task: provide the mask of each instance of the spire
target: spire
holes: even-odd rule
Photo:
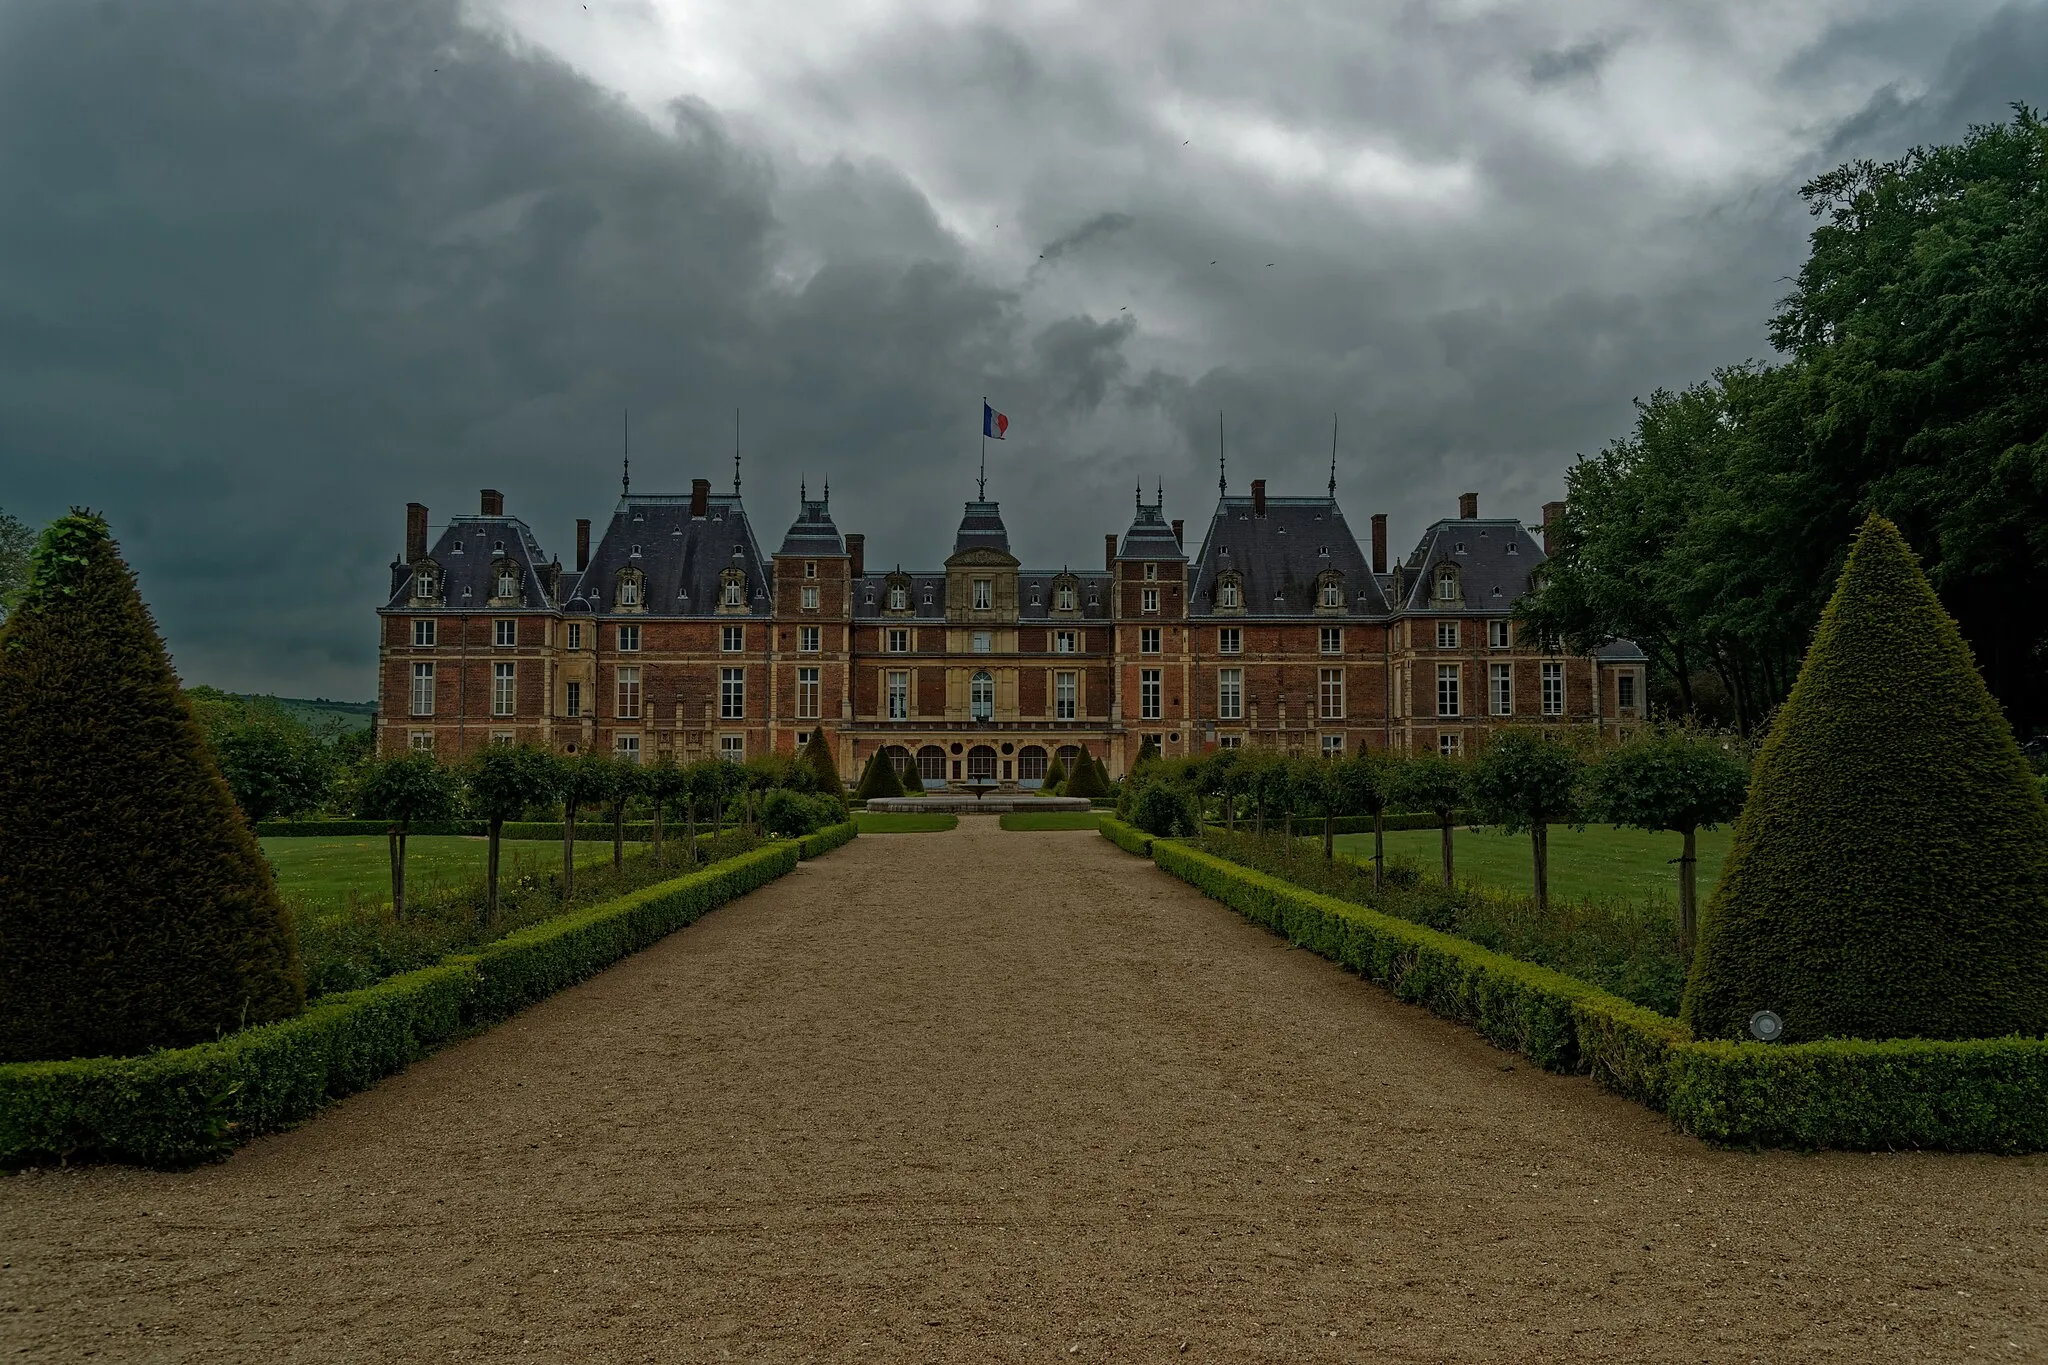
[[[808,501],[807,488],[807,479],[800,475],[800,502]]]
[[[629,409],[622,409],[622,497],[627,496],[630,490],[630,434]]]
[[[1223,414],[1219,409],[1218,420],[1219,452],[1219,499],[1227,494],[1227,480],[1225,468],[1225,456]]]
[[[739,497],[741,486],[741,409],[736,406],[735,411],[735,441],[734,464],[734,480],[733,484],[735,497]]]
[[[1336,485],[1336,472],[1338,415],[1333,412],[1333,422],[1330,471],[1328,486],[1329,495],[1334,501]]]
[[[829,510],[830,487],[829,489],[829,477],[824,481],[822,501]]]
[[[1141,480],[1134,485],[1134,508],[1142,510],[1143,505],[1142,500],[1142,485]]]

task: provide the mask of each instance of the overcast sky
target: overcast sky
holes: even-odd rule
[[[1013,420],[989,479],[1028,565],[1095,564],[1141,477],[1198,536],[1215,501],[1218,410],[1224,413],[1233,490],[1319,491],[1337,413],[1339,494],[1354,525],[1388,511],[1401,549],[1472,489],[1485,513],[1534,518],[1572,459],[1627,431],[1633,398],[1768,351],[1764,322],[1805,254],[1800,182],[1841,161],[1954,138],[2018,100],[2048,105],[2048,4],[1746,0],[1171,3],[603,0],[0,0],[0,508],[38,523],[77,503],[107,512],[188,681],[303,696],[370,697],[376,628],[408,499],[428,503],[437,526],[491,486],[565,559],[574,517],[606,518],[618,494],[622,410],[631,409],[634,489],[683,492],[694,475],[730,486],[735,408],[743,409],[747,508],[769,549],[794,515],[798,480],[829,481],[840,528],[868,533],[870,564],[936,565],[972,489],[983,394]]]

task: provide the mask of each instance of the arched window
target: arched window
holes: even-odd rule
[[[1072,612],[1076,610],[1078,582],[1070,577],[1064,576],[1055,582],[1054,595],[1054,609],[1061,612]]]
[[[1438,602],[1455,602],[1460,598],[1458,570],[1454,565],[1446,564],[1437,568],[1435,582],[1435,597]]]
[[[894,771],[900,775],[907,767],[911,761],[911,756],[908,750],[900,745],[887,745],[882,751],[885,759],[890,763]]]
[[[1027,745],[1019,751],[1017,768],[1020,785],[1037,785],[1042,783],[1048,767],[1048,754],[1041,746]]]
[[[899,572],[890,574],[886,583],[886,609],[895,612],[904,612],[910,610],[911,604],[910,596],[912,585],[908,576]]]
[[[944,785],[947,761],[944,749],[937,745],[925,745],[920,748],[917,755],[918,770],[921,781],[927,785]]]
[[[415,567],[413,596],[417,599],[430,600],[438,597],[440,584],[436,567],[430,563],[424,563]]]
[[[1074,764],[1078,761],[1080,750],[1077,745],[1062,745],[1057,750],[1057,755],[1064,769],[1071,773]]]
[[[984,670],[973,673],[970,683],[970,714],[972,719],[978,721],[992,721],[994,705],[994,683],[991,675]]]
[[[517,598],[520,593],[520,576],[519,566],[514,561],[502,560],[495,563],[493,567],[493,588],[492,595],[494,599],[504,600]]]
[[[622,607],[637,607],[643,604],[643,576],[639,570],[625,570],[618,573],[615,598],[616,605]]]
[[[1319,608],[1326,610],[1338,610],[1344,606],[1344,586],[1342,574],[1336,571],[1326,571],[1319,575],[1317,601]]]
[[[967,754],[967,779],[971,782],[995,782],[997,756],[993,747],[986,745],[976,745]]]
[[[1241,580],[1236,573],[1230,572],[1220,576],[1217,584],[1215,601],[1218,610],[1227,611],[1241,610],[1243,604]]]
[[[730,610],[745,608],[745,576],[743,571],[738,569],[726,569],[721,576],[721,592],[720,605],[722,609]]]

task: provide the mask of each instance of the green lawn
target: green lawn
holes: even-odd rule
[[[860,835],[935,832],[949,831],[957,827],[958,819],[954,814],[941,812],[925,813],[904,813],[859,811],[854,814]]]
[[[1093,831],[1098,829],[1100,815],[1099,811],[1070,811],[1016,812],[1000,815],[1000,828],[1007,831],[1065,831],[1078,830]]]
[[[1659,901],[1677,905],[1677,867],[1682,841],[1679,835],[1593,825],[1581,831],[1552,826],[1548,836],[1551,893],[1554,897],[1607,903]],[[1454,835],[1454,866],[1457,877],[1525,896],[1533,891],[1529,835],[1508,836],[1493,830],[1458,829]],[[1390,831],[1385,837],[1388,856],[1406,858],[1432,874],[1441,860],[1439,830]],[[1703,902],[1716,883],[1732,837],[1732,828],[1726,826],[1697,835],[1700,895]],[[1341,852],[1369,860],[1372,850],[1371,834],[1337,836],[1336,845]]]
[[[367,902],[390,904],[390,865],[387,839],[381,835],[338,838],[272,837],[259,840],[276,871],[279,888],[286,898],[313,904],[343,904],[351,892]],[[407,872],[409,887],[422,890],[432,885],[460,884],[482,878],[486,868],[488,842],[484,837],[414,835],[408,839]],[[562,845],[559,841],[504,840],[501,845],[501,877],[510,877],[520,865],[543,871],[559,871]],[[610,860],[611,841],[578,839],[577,860],[579,867]],[[647,846],[629,842],[626,849],[633,852]]]

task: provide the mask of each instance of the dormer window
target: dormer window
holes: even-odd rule
[[[885,583],[886,591],[886,609],[892,612],[902,612],[910,610],[912,583],[910,579],[899,571],[888,576]]]
[[[1219,577],[1215,592],[1215,606],[1218,611],[1238,611],[1243,609],[1243,592],[1240,578],[1234,573],[1225,573]]]
[[[1518,554],[1518,545],[1513,539],[1506,543],[1505,554],[1514,555]]]
[[[1063,583],[1056,588],[1055,603],[1056,609],[1062,611],[1074,611],[1076,596],[1074,586],[1069,583]]]
[[[492,598],[499,600],[508,600],[517,598],[520,594],[521,578],[519,567],[516,563],[509,561],[501,561],[493,565],[492,584]]]
[[[637,558],[641,557],[642,551],[641,545],[637,544],[630,545],[629,557],[633,558]]]
[[[722,610],[731,610],[744,609],[746,601],[745,594],[745,577],[743,571],[736,569],[729,569],[722,572],[720,604]]]
[[[1342,610],[1344,603],[1344,589],[1343,574],[1329,569],[1318,576],[1316,604],[1320,610],[1329,611]]]
[[[641,606],[643,599],[643,579],[639,570],[622,570],[617,576],[615,599],[616,605],[623,608]]]
[[[417,599],[433,599],[439,595],[439,579],[436,571],[432,565],[423,565],[414,570],[414,589],[413,596]]]
[[[1452,603],[1458,601],[1460,596],[1458,571],[1455,566],[1446,564],[1438,568],[1435,579],[1435,599],[1440,603]]]
[[[972,595],[973,609],[977,611],[988,611],[993,609],[993,579],[972,579]]]
[[[459,555],[465,553],[462,544],[458,539],[450,544],[450,554]]]
[[[493,553],[502,555],[505,551],[505,543],[501,540],[494,542]]]

